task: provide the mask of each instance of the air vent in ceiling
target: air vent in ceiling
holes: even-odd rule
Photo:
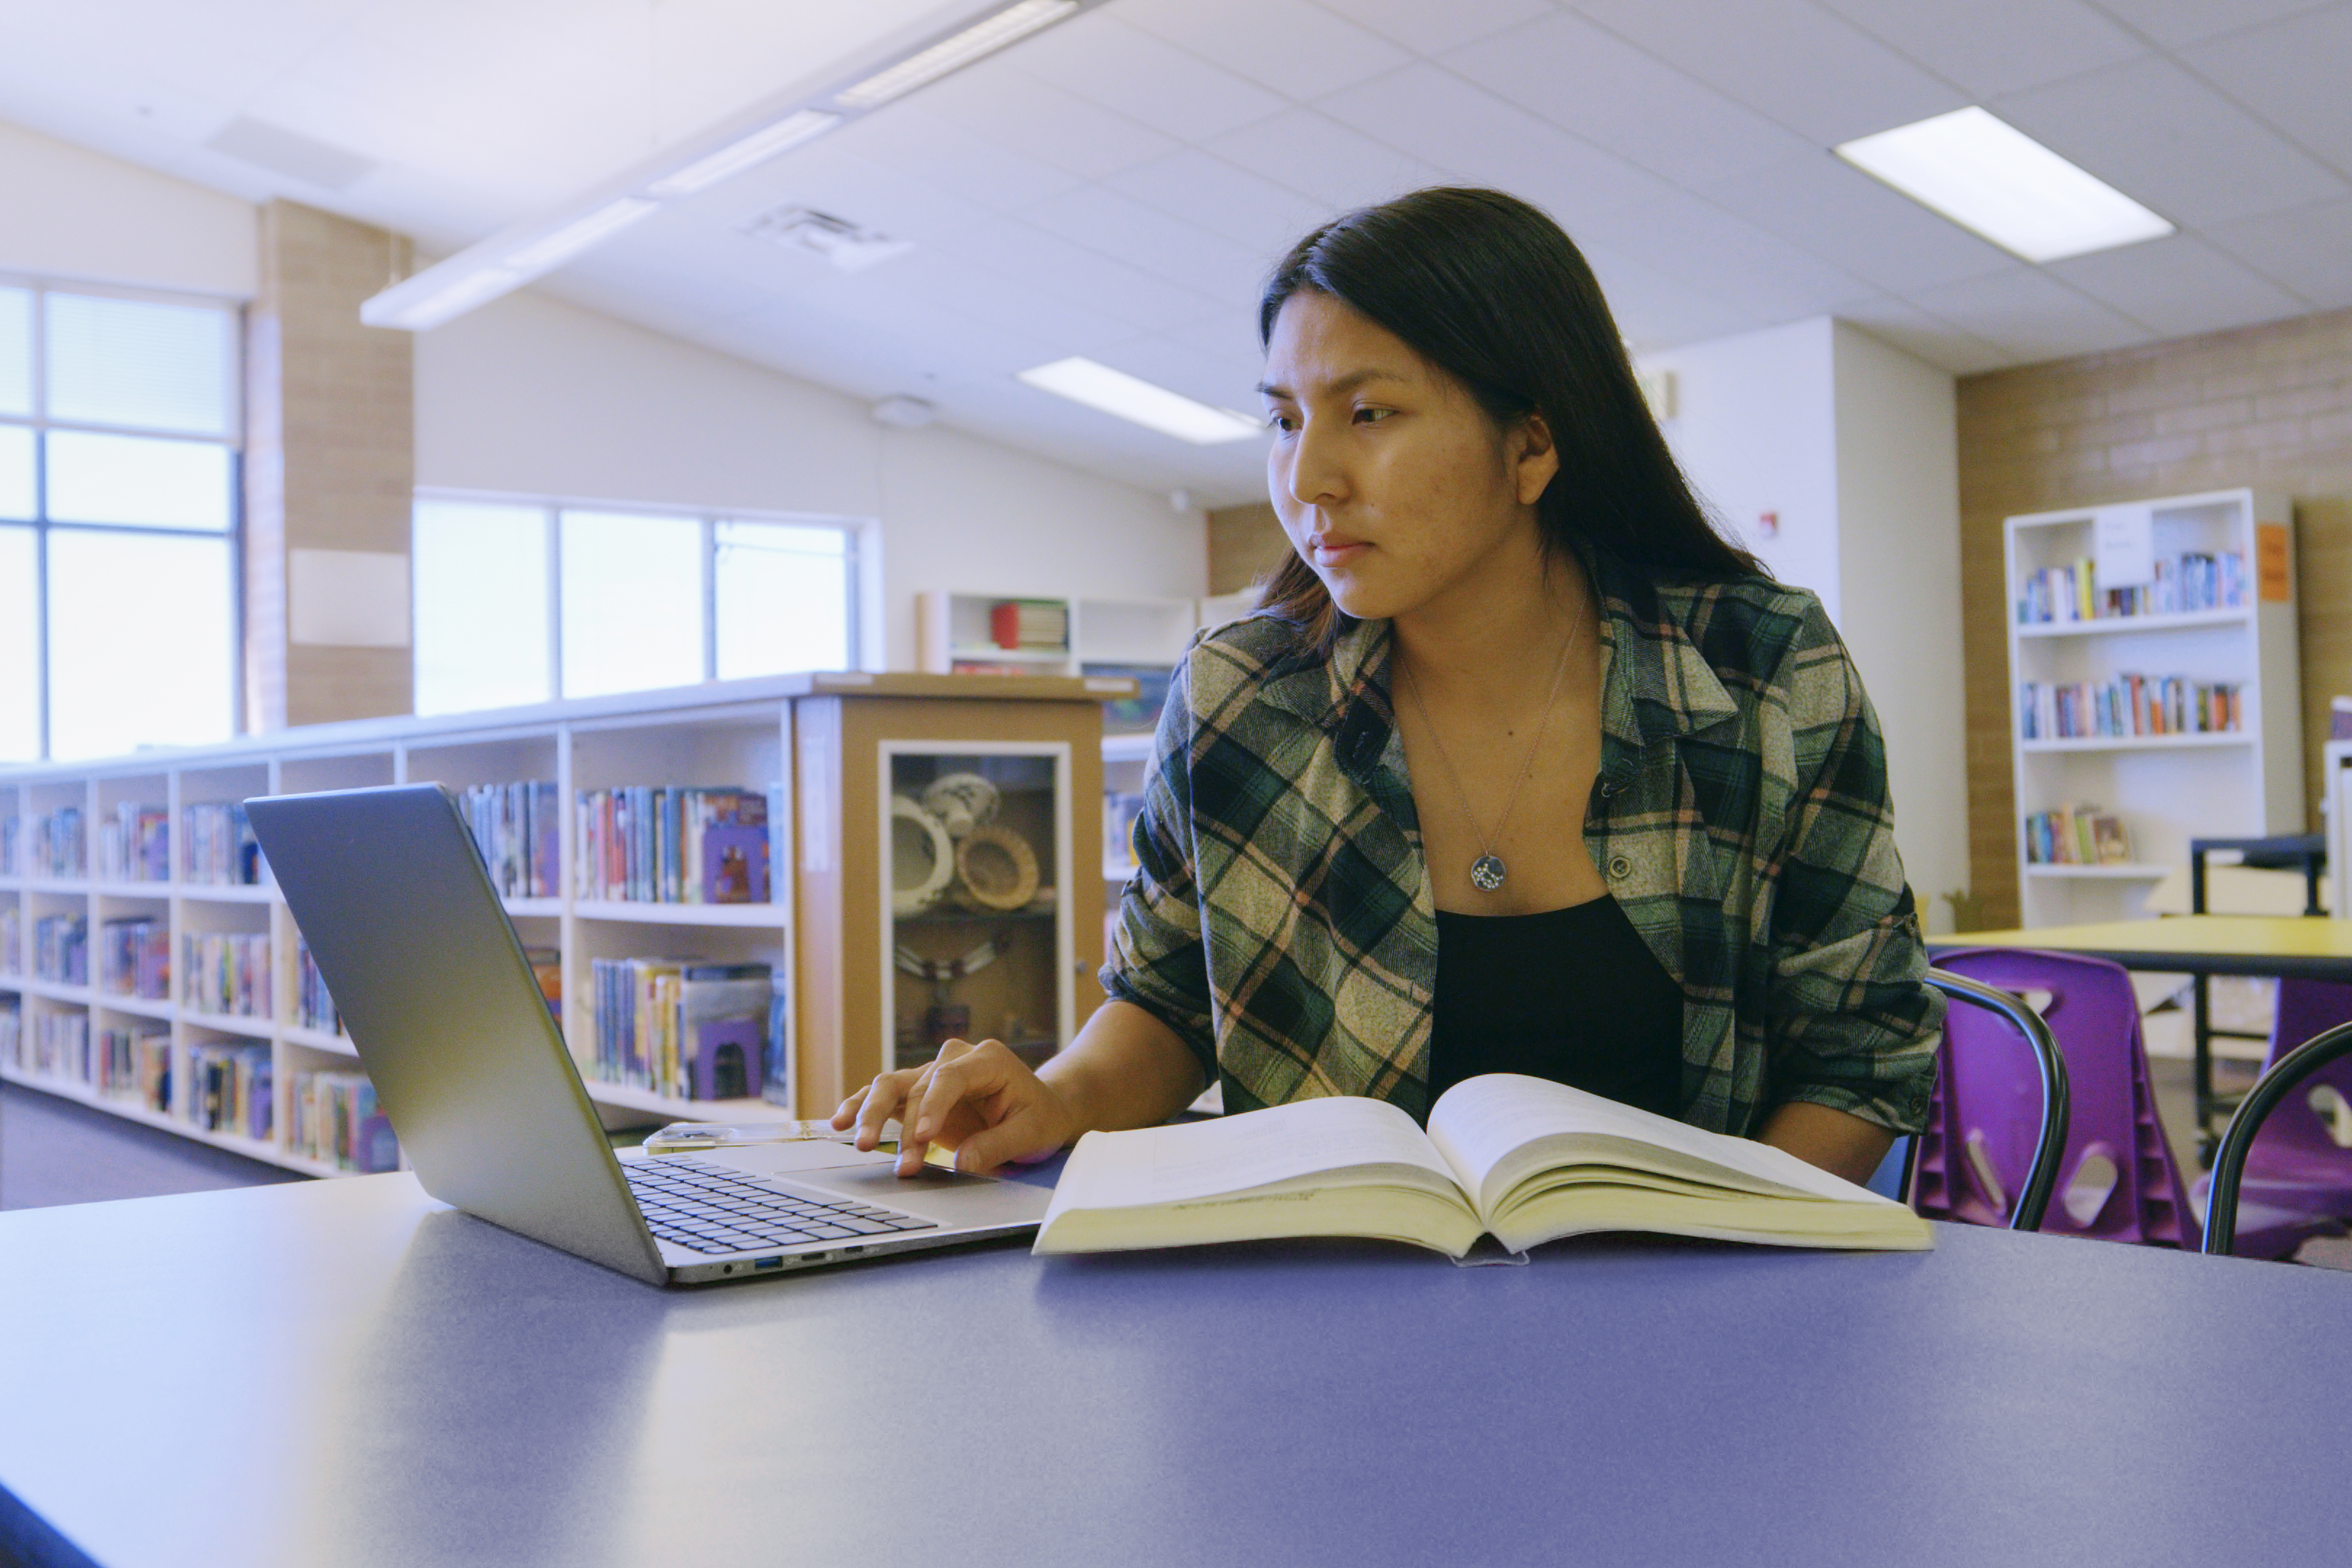
[[[328,190],[343,190],[380,165],[373,161],[282,127],[240,116],[226,124],[205,143],[212,150]]]
[[[801,207],[785,207],[763,214],[743,226],[742,232],[751,237],[823,257],[844,272],[856,272],[913,249],[913,242],[891,237],[826,213]]]

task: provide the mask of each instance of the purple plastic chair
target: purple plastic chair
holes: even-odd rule
[[[2137,998],[2126,970],[2107,960],[2029,950],[1980,948],[1937,952],[1935,966],[2036,1001],[2064,1057],[2071,1092],[2070,1128],[2055,1194],[2040,1228],[2046,1233],[2197,1249],[2201,1234],[2158,1118],[2142,1038]],[[1956,1007],[1948,1015],[1938,1079],[1915,1165],[1912,1205],[1924,1216],[2003,1226],[2031,1165],[2040,1118],[2041,1086],[2029,1060],[1996,1038],[2010,1026],[1988,1014]]]
[[[2352,1216],[2352,1149],[2336,1142],[2336,1105],[2352,1106],[2352,1059],[2340,1058],[2317,1068],[2263,1121],[2247,1152],[2239,1193],[2232,1251],[2239,1256],[2283,1259],[2311,1236],[2341,1233]],[[2337,1025],[2352,1022],[2352,984],[2285,977],[2279,982],[2275,1018],[2263,1069],[2266,1076],[2294,1049]],[[2204,1212],[2211,1176],[2200,1177],[2192,1192],[2200,1213]]]

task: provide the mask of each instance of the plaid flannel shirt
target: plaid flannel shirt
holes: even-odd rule
[[[1923,1125],[1945,999],[1925,983],[1926,949],[1894,841],[1880,731],[1848,655],[1813,595],[1761,579],[1664,585],[1598,555],[1589,560],[1608,647],[1600,773],[1582,828],[1586,847],[1633,925],[1684,992],[1682,1119],[1710,1131],[1749,1135],[1778,1103],[1809,1100],[1900,1131]],[[1327,1094],[1372,1095],[1425,1117],[1438,930],[1402,747],[1391,704],[1389,623],[1349,622],[1328,658],[1305,647],[1290,625],[1261,615],[1202,634],[1172,682],[1134,841],[1139,870],[1126,886],[1104,986],[1166,1022],[1221,1079],[1229,1112]]]

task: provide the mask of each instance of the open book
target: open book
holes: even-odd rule
[[[1933,1245],[1927,1226],[1907,1208],[1762,1143],[1706,1131],[1552,1081],[1496,1073],[1461,1082],[1440,1098],[1423,1131],[1406,1112],[1384,1101],[1351,1097],[1314,1099],[1206,1121],[1084,1136],[1069,1157],[1035,1242],[1036,1253],[1089,1252],[1303,1236],[1349,1236],[1406,1241],[1463,1258],[1483,1231],[1514,1252],[1559,1237],[1600,1231],[1644,1231],[1784,1246],[1922,1250]]]

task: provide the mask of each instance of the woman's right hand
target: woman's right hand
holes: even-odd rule
[[[902,1124],[896,1173],[903,1177],[918,1173],[931,1142],[955,1152],[958,1171],[986,1174],[1010,1161],[1033,1162],[1048,1158],[1085,1130],[1065,1098],[1000,1042],[991,1039],[975,1044],[950,1038],[932,1062],[919,1068],[886,1071],[841,1103],[830,1121],[836,1130],[856,1129],[856,1147],[866,1152],[877,1147],[885,1122],[896,1117]]]

